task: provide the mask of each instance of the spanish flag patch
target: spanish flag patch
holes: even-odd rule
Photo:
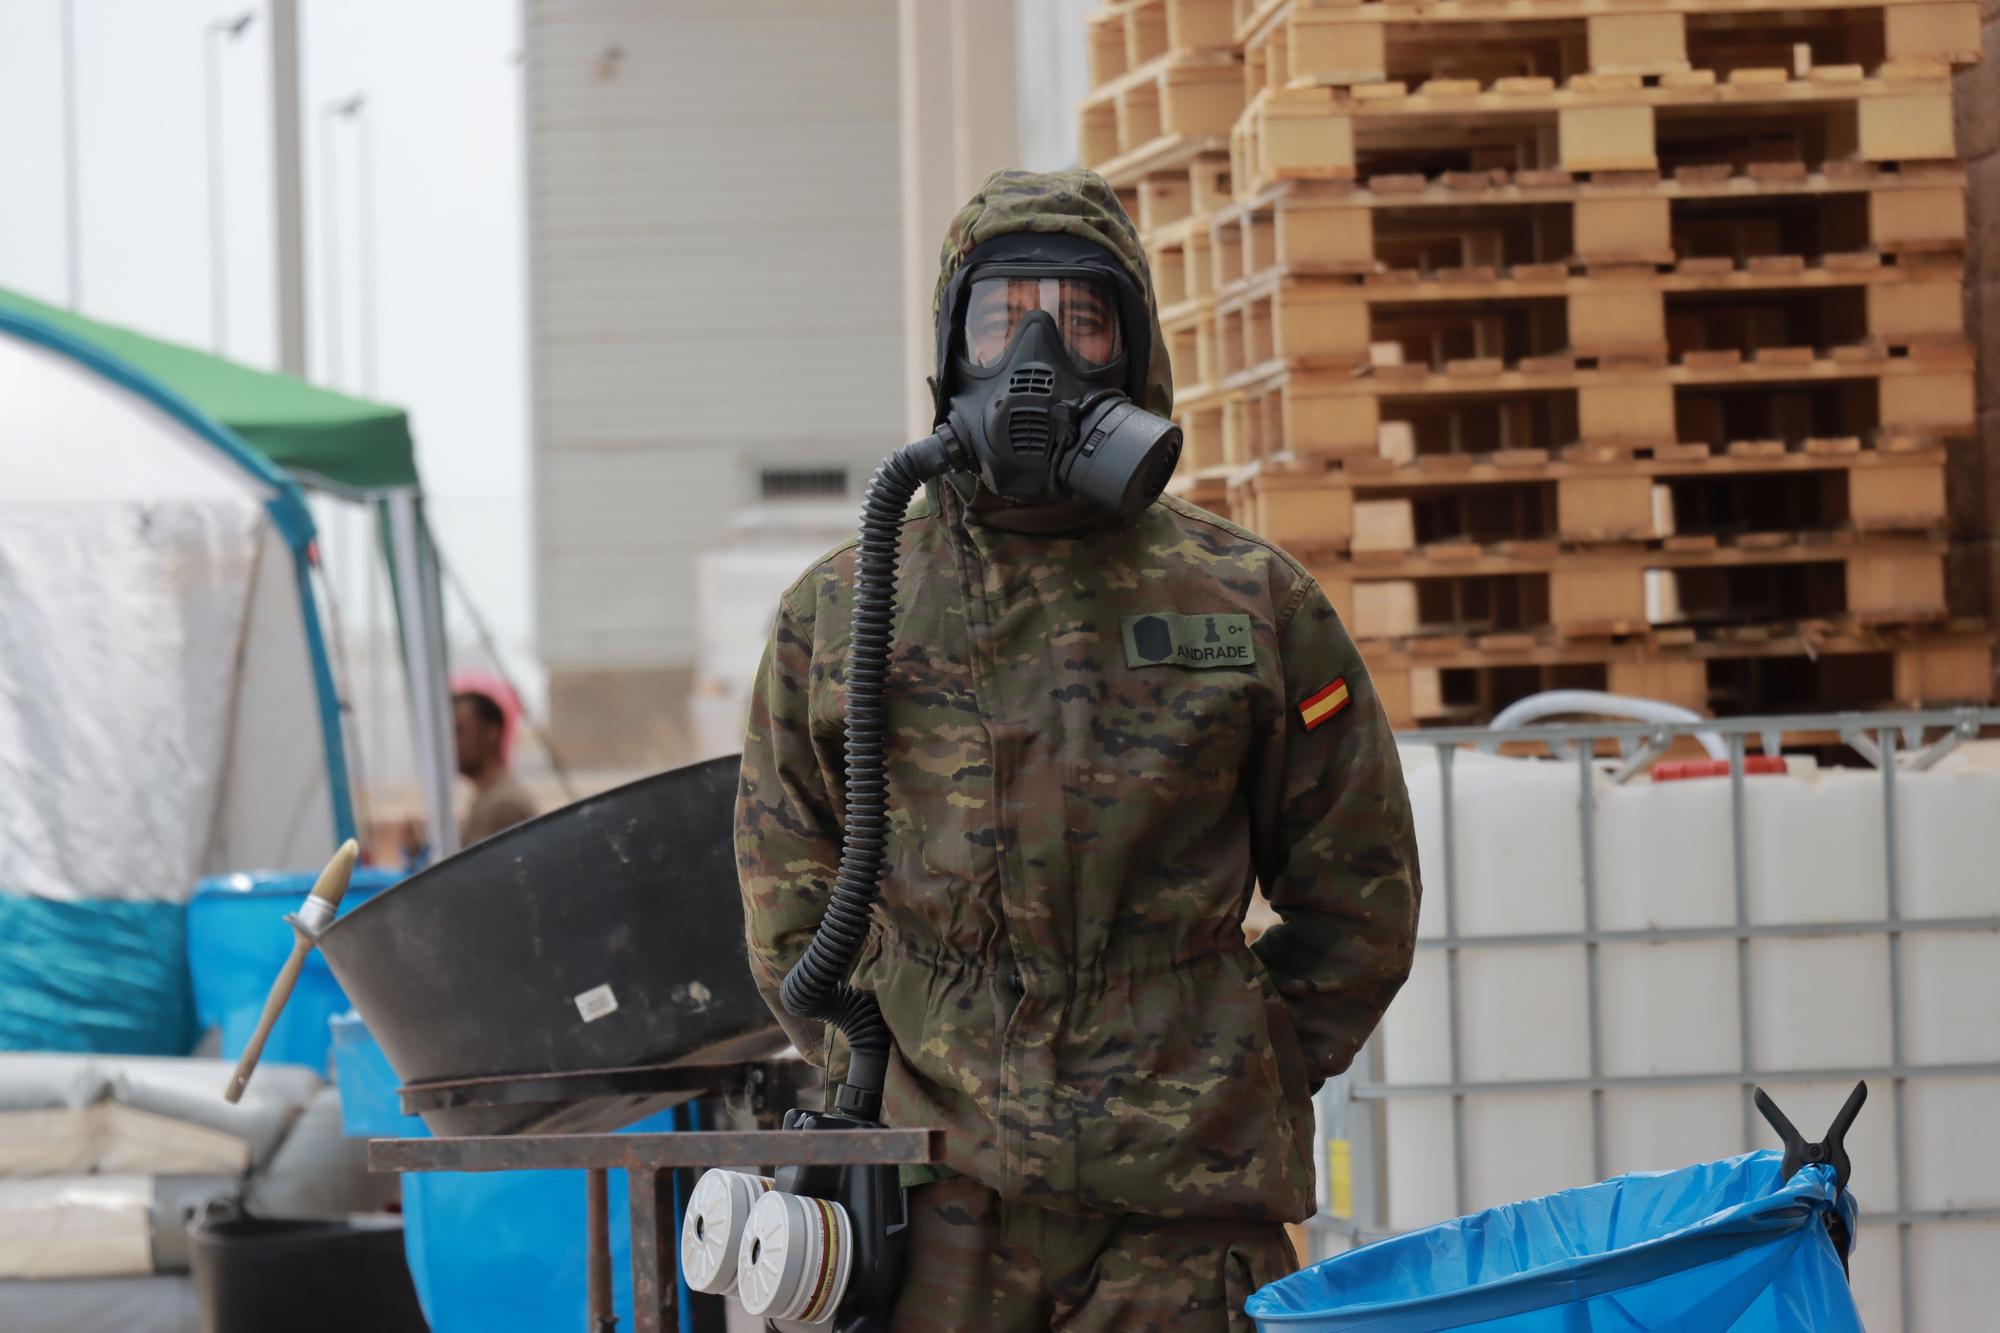
[[[1344,678],[1338,678],[1300,703],[1299,710],[1306,730],[1311,731],[1340,712],[1349,702],[1349,692]]]

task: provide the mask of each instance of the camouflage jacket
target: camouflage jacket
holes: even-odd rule
[[[972,508],[952,486],[933,485],[906,516],[889,689],[892,836],[880,905],[853,979],[876,995],[895,1040],[883,1110],[890,1123],[944,1127],[947,1165],[1014,1199],[1065,1211],[1298,1220],[1314,1209],[1312,1088],[1349,1064],[1410,969],[1419,887],[1410,809],[1389,729],[1362,662],[1324,594],[1300,565],[1261,539],[1186,503],[1164,498],[1134,520],[1044,531]],[[754,693],[743,761],[736,836],[752,971],[770,1002],[820,919],[835,876],[841,838],[843,685],[855,550],[846,546],[809,571],[783,598]],[[1251,947],[1241,932],[1254,881],[1283,920]],[[809,1059],[828,1060],[826,1029],[779,1014]]]

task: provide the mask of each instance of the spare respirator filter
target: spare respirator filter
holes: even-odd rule
[[[738,1259],[739,1298],[750,1315],[812,1327],[829,1324],[845,1295],[854,1263],[854,1235],[846,1209],[835,1201],[772,1190],[753,1207]]]
[[[682,1270],[691,1289],[708,1294],[737,1296],[748,1315],[776,1321],[781,1329],[818,1329],[830,1325],[847,1291],[855,1262],[855,1236],[850,1216],[840,1202],[778,1191],[770,1178],[723,1170],[706,1171],[692,1193],[681,1239]]]
[[[715,1168],[702,1174],[690,1196],[681,1237],[681,1270],[691,1290],[713,1295],[734,1295],[738,1286],[738,1255],[754,1204],[775,1187],[772,1178]]]

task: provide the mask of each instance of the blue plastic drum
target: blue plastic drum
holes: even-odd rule
[[[202,1028],[220,1028],[222,1058],[238,1059],[257,1023],[270,987],[293,947],[294,933],[282,917],[297,910],[314,886],[314,874],[238,874],[206,878],[198,884],[187,913],[188,958],[193,980],[196,1017]],[[330,1047],[328,1020],[352,1007],[317,951],[309,955],[296,988],[267,1042],[263,1061],[305,1065],[326,1074]],[[363,866],[355,870],[341,908],[342,914],[402,879],[402,873]]]
[[[410,1271],[433,1333],[535,1333],[586,1326],[586,1185],[582,1171],[518,1171],[487,1173],[411,1173],[403,1176],[404,1237]],[[345,1131],[350,1137],[428,1137],[422,1120],[401,1114],[397,1077],[359,1017],[351,1014],[333,1021],[334,1060]],[[626,1172],[609,1172],[613,1298],[621,1329],[633,1327]],[[660,1112],[620,1132],[659,1132],[699,1127],[693,1105]],[[692,1327],[683,1284],[680,1329]]]

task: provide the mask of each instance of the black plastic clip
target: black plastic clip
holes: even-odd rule
[[[1834,1118],[1824,1138],[1817,1142],[1807,1142],[1792,1123],[1761,1088],[1755,1089],[1755,1103],[1760,1112],[1779,1136],[1784,1148],[1782,1168],[1783,1179],[1787,1181],[1803,1166],[1814,1164],[1828,1164],[1834,1167],[1836,1186],[1844,1192],[1851,1175],[1851,1162],[1845,1149],[1844,1138],[1867,1097],[1867,1084],[1863,1081],[1857,1083],[1842,1108]]]
[[[1816,1142],[1807,1142],[1792,1123],[1761,1088],[1755,1089],[1754,1100],[1757,1108],[1781,1139],[1784,1149],[1781,1171],[1783,1180],[1788,1181],[1804,1166],[1824,1163],[1833,1167],[1837,1189],[1844,1192],[1851,1176],[1852,1165],[1843,1142],[1867,1096],[1866,1081],[1859,1081],[1832,1122],[1824,1138]],[[1845,1273],[1852,1239],[1838,1211],[1827,1213],[1826,1224]]]

